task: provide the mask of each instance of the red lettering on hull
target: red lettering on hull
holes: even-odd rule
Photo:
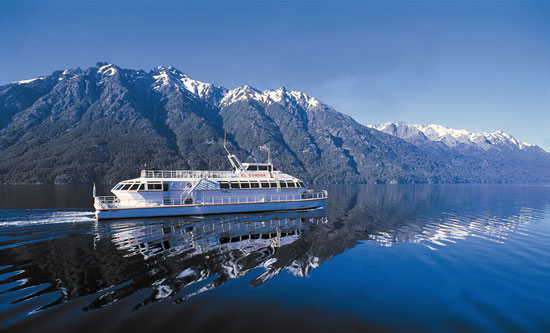
[[[242,173],[241,172],[240,177],[267,177],[267,174],[263,173]]]

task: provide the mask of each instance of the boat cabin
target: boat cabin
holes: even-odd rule
[[[244,163],[242,164],[246,171],[265,171],[270,172],[277,171],[279,170],[272,165],[274,164],[268,163]]]

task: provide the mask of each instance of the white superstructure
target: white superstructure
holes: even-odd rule
[[[191,215],[300,209],[305,209],[323,206],[327,197],[327,191],[315,192],[307,187],[301,180],[277,170],[269,160],[265,163],[241,163],[237,157],[226,149],[229,161],[233,167],[232,171],[151,170],[142,170],[139,178],[122,181],[113,187],[111,191],[115,196],[103,197],[94,196],[95,215],[97,219]]]

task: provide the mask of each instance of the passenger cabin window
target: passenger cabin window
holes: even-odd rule
[[[261,187],[264,188],[269,188],[270,186],[268,182],[266,181],[261,181]]]
[[[287,187],[292,188],[296,187],[295,186],[295,183],[292,181],[288,181],[287,183]]]
[[[250,188],[250,184],[247,182],[242,182],[241,184],[241,188]]]
[[[251,188],[259,188],[259,183],[256,181],[251,181],[250,184]]]
[[[129,189],[130,188],[132,184],[126,184],[120,189],[124,191]]]
[[[124,184],[117,184],[119,185],[115,186],[114,190],[118,190],[124,186]]]
[[[134,191],[137,190],[140,184],[139,183],[137,184],[133,184],[128,190]]]
[[[140,185],[138,189],[138,191],[145,191],[145,184],[144,183],[140,184]]]
[[[258,170],[257,166],[253,165],[249,165],[251,166],[248,166],[247,170],[250,171],[256,171]]]
[[[148,190],[150,190],[157,191],[162,190],[162,184],[160,183],[149,183],[148,186]]]
[[[276,188],[277,187],[277,183],[275,182],[270,182],[270,187],[272,188]]]
[[[258,166],[258,170],[261,171],[268,171],[268,167],[266,166]]]
[[[286,188],[287,186],[286,182],[284,181],[280,181],[280,187],[282,188]]]
[[[239,183],[237,182],[230,182],[230,185],[231,189],[236,189],[240,188]]]
[[[228,189],[229,187],[229,183],[227,182],[220,182],[219,185],[220,183],[220,188],[223,189]]]

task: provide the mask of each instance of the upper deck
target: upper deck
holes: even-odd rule
[[[270,164],[264,163],[242,163],[243,169],[235,171],[203,170],[142,170],[139,178],[153,178],[176,179],[199,179],[203,178],[214,179],[226,179],[240,177],[248,177],[252,178],[256,177],[261,178],[273,178],[275,175],[284,177],[286,174],[280,172]]]
[[[142,170],[140,176],[142,178],[164,178],[168,179],[181,178],[209,178],[218,179],[231,178],[240,175],[232,171],[213,171],[203,170],[199,171],[193,170]]]

